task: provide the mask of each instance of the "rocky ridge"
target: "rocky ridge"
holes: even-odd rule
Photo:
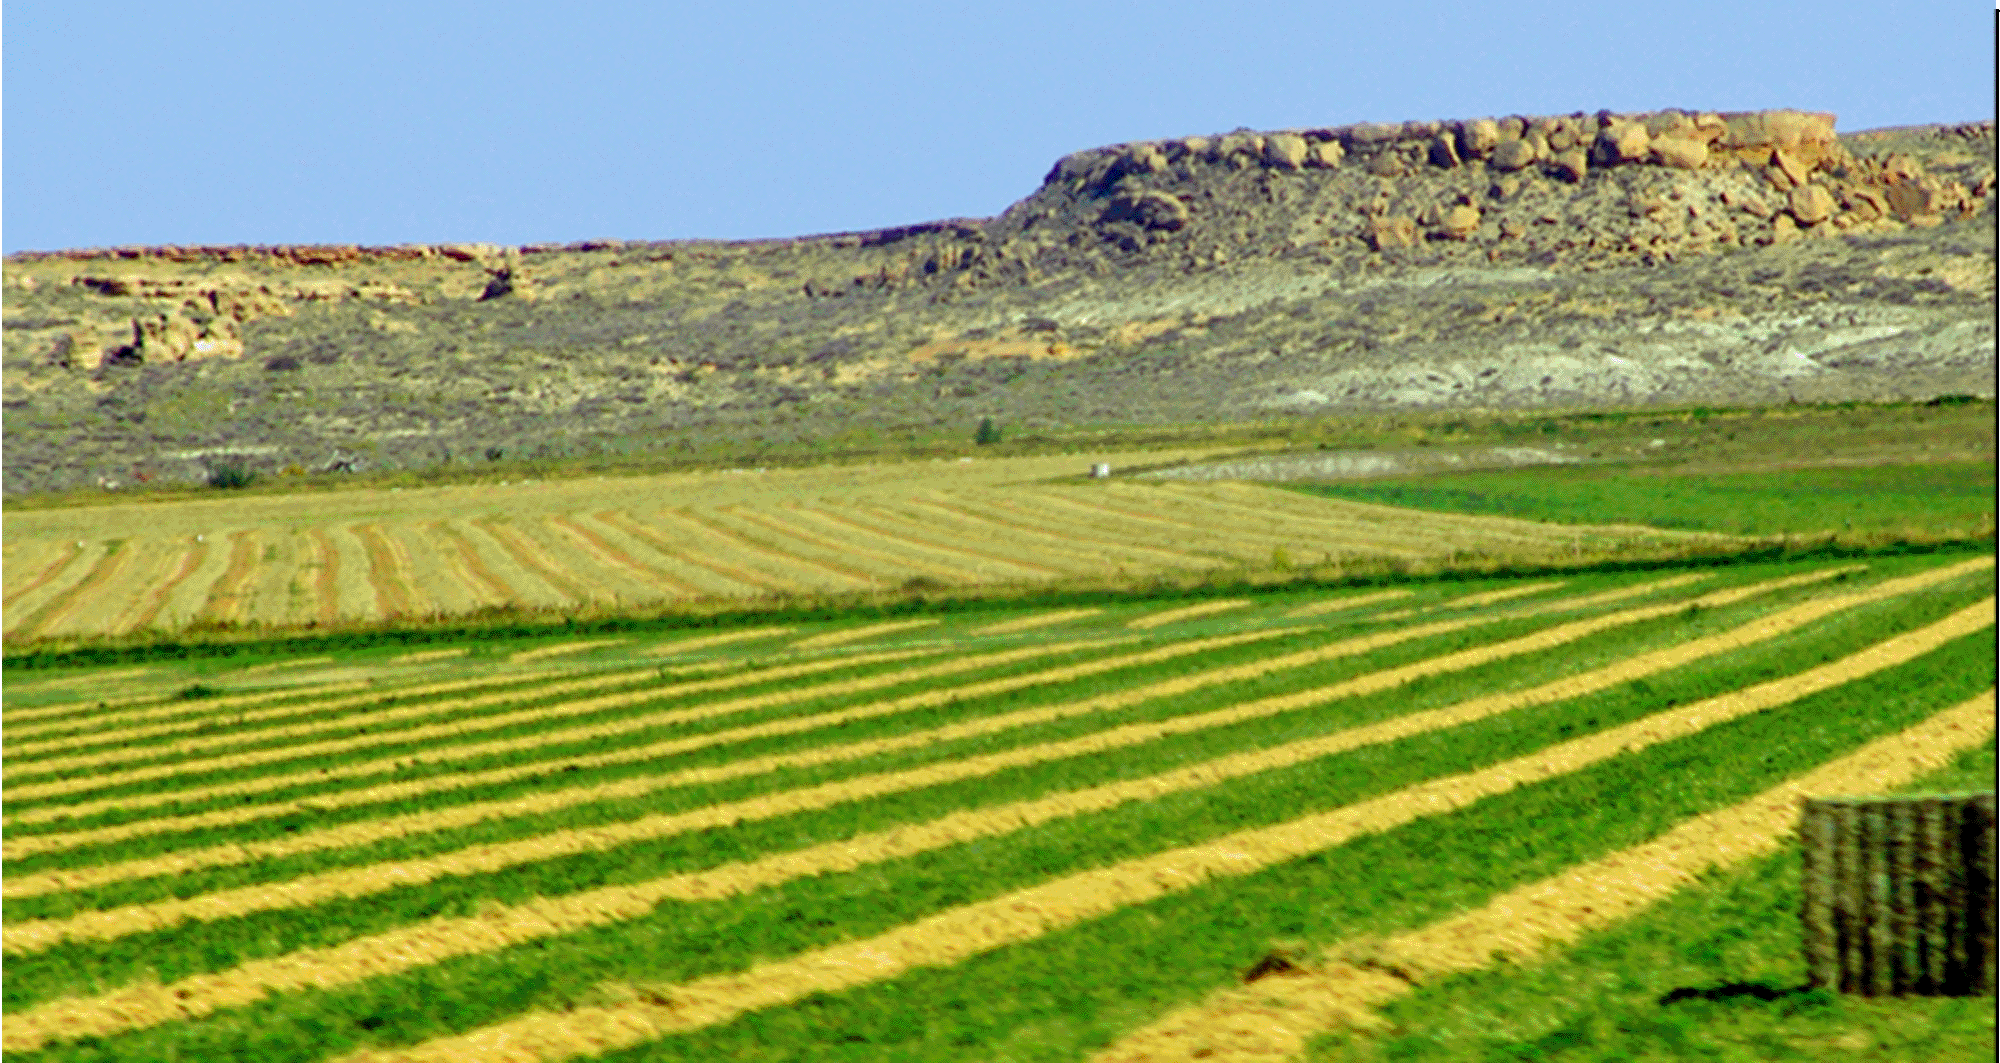
[[[1037,190],[996,217],[756,242],[584,240],[573,244],[122,248],[13,254],[5,261],[8,491],[78,481],[90,467],[230,449],[300,456],[397,437],[413,463],[520,445],[558,418],[565,442],[668,435],[706,424],[806,432],[805,416],[939,423],[983,409],[1043,425],[1468,403],[1503,406],[1674,401],[1711,394],[1872,397],[1930,388],[1991,391],[1993,123],[1837,136],[1831,114],[1659,112],[1409,122],[1190,137],[1098,147],[1059,159]],[[1660,334],[1669,358],[1598,341],[1613,326],[1623,335]],[[1768,348],[1804,331],[1811,365]]]

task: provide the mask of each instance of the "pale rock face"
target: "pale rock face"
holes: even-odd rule
[[[1558,178],[1574,183],[1583,181],[1588,171],[1588,157],[1582,149],[1576,148],[1561,153],[1552,160],[1551,167]]]
[[[1649,156],[1651,137],[1643,124],[1634,122],[1610,127],[1600,131],[1593,144],[1599,166],[1604,166],[1641,161]]]
[[[1525,140],[1503,140],[1495,147],[1490,160],[1495,169],[1505,172],[1521,170],[1533,164],[1537,158],[1536,142]]]
[[[1313,145],[1307,161],[1317,168],[1330,169],[1337,168],[1343,160],[1345,152],[1338,140],[1327,140]]]
[[[1698,169],[1707,162],[1709,155],[1708,145],[1699,140],[1676,133],[1654,138],[1651,143],[1651,156],[1661,165],[1679,169]]]
[[[1304,139],[1294,134],[1280,133],[1266,138],[1263,148],[1263,157],[1266,164],[1276,169],[1295,170],[1302,168],[1307,158],[1308,148]]]
[[[1369,226],[1369,241],[1376,250],[1414,246],[1417,241],[1417,229],[1413,220],[1406,216],[1390,216],[1371,219]]]
[[[1459,152],[1461,158],[1484,158],[1493,151],[1500,141],[1500,130],[1497,122],[1492,119],[1477,119],[1461,123],[1458,128]]]
[[[1806,226],[1813,226],[1825,221],[1831,216],[1835,205],[1834,199],[1826,189],[1817,185],[1801,185],[1790,192],[1788,206],[1791,216],[1799,223]]]
[[[1438,229],[1448,238],[1460,240],[1467,239],[1477,231],[1481,218],[1481,212],[1477,207],[1469,204],[1456,204],[1444,210],[1438,222]]]

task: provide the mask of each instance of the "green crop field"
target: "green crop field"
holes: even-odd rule
[[[19,1060],[1096,1059],[1225,1058],[1242,1048],[1243,998],[1351,970],[1358,1011],[1307,1010],[1282,1048],[1403,1058],[1434,1040],[1455,1058],[1514,1058],[1582,1039],[1632,1054],[1707,1035],[1702,1000],[1625,1041],[1606,1041],[1598,1015],[1529,1008],[1469,1048],[1424,1025],[1535,996],[1534,956],[1561,944],[1505,937],[1515,896],[1539,889],[1565,904],[1565,879],[1794,789],[1905,786],[1992,742],[1994,572],[1990,551],[1953,548],[1583,567],[1524,576],[1409,578],[1367,586],[1278,585],[980,602],[866,617],[749,613],[694,630],[639,624],[526,635],[432,629],[423,640],[246,641],[10,660],[5,706],[4,1051]],[[1652,859],[1611,891],[1647,900],[1582,918],[1580,954],[1615,975],[1662,932],[1704,940],[1715,876]],[[1646,973],[1604,989],[1603,1014],[1623,1014],[1661,978],[1784,979],[1782,930],[1763,925],[1758,953],[1722,950],[1702,974]],[[1784,826],[1763,822],[1699,856],[1736,875],[1783,860]],[[1937,1018],[1950,1044],[1978,1042],[1976,1022]],[[1825,1024],[1771,1034],[1804,1042],[1845,1032]],[[1781,874],[1752,900],[1768,909],[1786,904]],[[1440,971],[1413,992],[1384,969]]]
[[[1491,515],[1580,524],[1629,522],[1664,528],[1746,534],[1854,532],[1903,533],[1917,536],[1990,532],[1994,525],[1995,466],[1991,461],[1792,469],[1766,472],[1688,472],[1630,467],[1517,469],[1301,486],[1300,490],[1320,496],[1426,510]]]

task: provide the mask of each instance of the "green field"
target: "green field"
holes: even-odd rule
[[[1791,843],[1777,853],[1713,876],[1624,927],[1604,932],[1548,961],[1459,977],[1421,991],[1384,1009],[1394,1031],[1374,1036],[1325,1035],[1308,1058],[1329,1063],[1419,1059],[1486,1061],[1545,1060],[1569,1063],[1646,1059],[1799,1060],[1838,1058],[1926,1061],[1983,1059],[1995,1051],[1995,1016],[1991,999],[1939,998],[1875,999],[1852,997],[1806,987],[1798,933],[1800,851]],[[1985,745],[1965,751],[1954,764],[1898,791],[1939,793],[1992,789],[1996,771],[1994,748]]]
[[[1995,465],[1988,461],[1848,467],[1799,468],[1764,472],[1692,473],[1632,466],[1537,468],[1304,485],[1298,489],[1315,495],[1425,510],[1497,515],[1566,523],[1633,523],[1665,528],[1748,534],[1890,533],[1920,536],[1989,532],[1994,522]]]
[[[215,644],[218,654],[47,657],[12,671],[6,692],[5,1005],[8,1060],[486,1058],[507,1037],[540,1059],[1083,1059],[1231,984],[1277,947],[1312,952],[1424,925],[1647,839],[1992,691],[1991,553],[1855,552],[1332,587],[1303,584],[980,605],[848,621],[742,616],[697,631],[638,626],[528,637],[434,629],[415,647],[392,638]],[[1623,742],[1517,786],[1507,762],[1593,748]],[[1517,1047],[1595,1019],[1594,1011],[1521,1021]],[[1400,1058],[1427,1033],[1339,1048]],[[1690,1010],[1698,1037],[1734,1012]],[[1428,792],[1477,785],[1440,805]]]

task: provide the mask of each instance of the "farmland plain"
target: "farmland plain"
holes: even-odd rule
[[[1318,956],[1427,927],[1628,849],[1886,742],[1916,743],[1896,763],[1945,763],[1991,738],[1992,553],[1973,547],[1587,566],[1527,578],[1409,577],[1386,587],[1283,583],[1027,603],[998,599],[920,616],[789,616],[714,628],[448,637],[416,649],[392,639],[308,652],[287,645],[14,672],[5,699],[5,1047],[11,1059],[875,1059],[1082,1058],[1109,1051],[1234,984],[1271,956]],[[1237,505],[1244,492],[1215,492],[1198,504]]]
[[[922,588],[1018,587],[1123,574],[1196,573],[1257,566],[1432,562],[1469,557],[1643,556],[1730,538],[1620,524],[1553,527],[1516,519],[1412,512],[1244,484],[1088,483],[1080,475],[1094,460],[1167,462],[1185,456],[1169,452],[894,464],[838,469],[770,469],[492,485],[237,497],[8,512],[4,631],[10,643],[198,628],[327,626],[375,620],[459,617],[498,610],[601,610]]]

